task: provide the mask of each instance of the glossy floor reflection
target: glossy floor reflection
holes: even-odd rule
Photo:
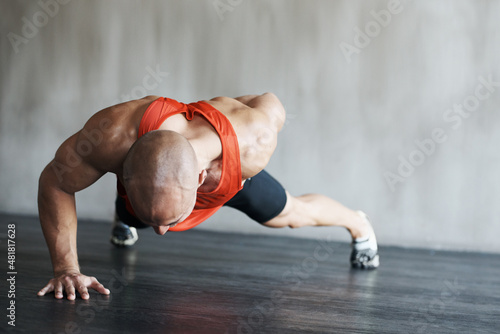
[[[141,231],[139,243],[132,249],[116,249],[108,242],[110,223],[80,221],[78,235],[80,262],[83,273],[95,276],[113,292],[108,298],[92,292],[90,301],[55,300],[52,295],[37,298],[36,293],[51,277],[50,261],[37,218],[6,215],[0,215],[0,220],[5,231],[0,231],[2,252],[6,258],[7,223],[16,223],[16,328],[9,326],[4,314],[0,329],[21,333],[274,333],[500,333],[500,255],[442,252],[382,247],[380,252],[382,265],[378,270],[369,272],[351,270],[348,265],[349,245],[323,240],[304,240],[280,237],[258,236],[192,231],[157,236],[151,231]],[[2,310],[9,304],[2,291]],[[9,271],[2,260],[4,272]]]

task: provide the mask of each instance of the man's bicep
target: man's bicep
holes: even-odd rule
[[[47,166],[41,176],[54,187],[56,187],[68,193],[73,193],[86,188],[98,180],[106,172],[100,170],[90,162],[89,155],[92,153],[84,150],[81,139],[80,141],[78,132],[65,141],[58,149],[54,158]]]

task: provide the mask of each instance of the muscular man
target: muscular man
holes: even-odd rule
[[[76,241],[77,221],[75,206],[75,193],[91,185],[107,172],[116,173],[119,195],[115,203],[118,220],[114,226],[112,240],[116,245],[131,245],[137,240],[135,227],[152,227],[160,236],[169,231],[182,231],[198,225],[224,205],[236,208],[267,227],[342,226],[348,230],[352,238],[351,266],[358,268],[376,268],[379,264],[375,234],[366,216],[360,211],[353,211],[324,195],[312,194],[293,197],[273,178],[264,169],[276,147],[278,133],[284,124],[285,110],[276,96],[270,92],[260,95],[249,95],[236,98],[220,97],[189,104],[180,103],[172,99],[150,96],[104,109],[92,116],[80,131],[70,137],[59,147],[53,160],[49,163],[40,176],[38,202],[41,225],[50,253],[55,277],[37,294],[41,296],[54,290],[55,298],[63,298],[63,292],[72,301],[78,292],[84,300],[89,298],[88,287],[104,294],[110,294],[108,290],[94,278],[81,274],[78,262]]]

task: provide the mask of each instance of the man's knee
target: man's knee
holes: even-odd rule
[[[268,227],[279,228],[284,227],[297,228],[307,226],[311,226],[315,225],[314,220],[310,219],[307,213],[307,203],[302,202],[299,198],[294,197],[287,193],[287,202],[285,207],[279,215],[262,224]]]

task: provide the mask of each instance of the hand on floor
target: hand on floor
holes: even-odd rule
[[[77,290],[83,300],[89,299],[88,287],[89,288],[93,289],[102,294],[108,295],[110,291],[104,287],[101,283],[99,283],[95,277],[91,277],[84,275],[79,272],[70,272],[66,273],[63,273],[50,280],[48,284],[38,292],[37,296],[43,296],[47,293],[54,291],[56,299],[63,299],[63,292],[66,292],[67,298],[69,300],[74,300],[76,297],[76,292]]]

